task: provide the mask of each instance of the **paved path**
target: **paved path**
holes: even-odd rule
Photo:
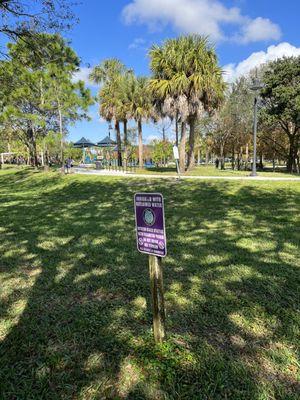
[[[155,179],[178,179],[177,175],[148,174],[138,174],[129,172],[102,170],[93,170],[78,168],[74,168],[74,172],[78,174],[90,175],[107,176],[114,176],[126,178],[132,178]],[[256,177],[246,176],[192,176],[182,175],[180,179],[206,180],[245,180],[254,181],[252,180],[261,181],[300,181],[300,177],[276,177],[258,176]]]

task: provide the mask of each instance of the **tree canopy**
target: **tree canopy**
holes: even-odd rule
[[[0,36],[6,37],[8,40],[15,41],[20,39],[27,41],[33,35],[37,41],[31,43],[31,48],[38,52],[42,50],[42,46],[38,43],[35,33],[48,32],[57,33],[70,28],[75,18],[72,8],[74,2],[67,0],[62,0],[58,1],[54,0],[0,0]],[[2,55],[5,49],[0,49]]]
[[[163,113],[172,117],[179,114],[181,121],[188,124],[190,128],[188,158],[188,168],[191,168],[194,164],[195,123],[206,112],[210,112],[218,107],[223,98],[225,87],[222,76],[222,71],[218,64],[216,53],[206,37],[195,35],[189,35],[173,39],[169,39],[162,46],[154,45],[150,51],[150,64],[153,76],[150,81],[150,87],[159,107]],[[184,158],[182,154],[185,150],[185,139],[186,141],[185,129],[183,129],[181,148],[181,168],[184,168]]]
[[[268,64],[264,72],[263,79],[265,85],[261,94],[264,101],[264,106],[261,112],[262,119],[269,125],[275,125],[281,129],[283,133],[287,135],[289,142],[289,149],[287,157],[287,169],[294,172],[299,171],[299,154],[298,154],[300,143],[300,56],[296,57],[286,57],[272,62]]]
[[[33,165],[37,164],[36,142],[38,137],[46,136],[48,132],[60,130],[61,136],[66,133],[67,125],[79,119],[86,118],[88,107],[92,102],[89,90],[85,88],[83,82],[73,82],[72,78],[79,65],[79,59],[75,53],[59,35],[37,34],[38,40],[44,41],[45,47],[43,58],[36,56],[30,44],[21,40],[8,46],[10,58],[0,62],[1,100],[1,117],[0,122],[13,127],[20,139],[24,141],[29,150]],[[30,40],[34,40],[33,36]]]

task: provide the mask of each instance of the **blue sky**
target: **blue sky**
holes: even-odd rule
[[[77,6],[75,11],[81,21],[66,35],[82,60],[82,67],[77,77],[85,80],[91,88],[93,94],[97,94],[97,87],[91,86],[87,79],[89,68],[106,58],[117,57],[129,67],[134,69],[137,74],[149,74],[147,50],[154,43],[161,43],[164,39],[188,33],[208,34],[215,45],[220,64],[227,72],[225,77],[229,81],[262,63],[284,55],[300,55],[299,19],[300,11],[300,2],[296,0],[275,1],[269,0],[109,0],[88,0]],[[98,141],[107,134],[107,124],[99,119],[97,105],[90,108],[91,121],[80,122],[70,128],[69,140],[76,141],[83,135],[93,141]],[[159,129],[150,124],[144,127],[146,142],[160,135]]]

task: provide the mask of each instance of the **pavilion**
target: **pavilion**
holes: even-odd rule
[[[86,159],[85,152],[86,148],[96,147],[97,145],[93,143],[89,140],[83,137],[79,140],[80,141],[75,142],[73,146],[76,148],[80,148],[83,149],[83,164],[85,161],[85,157]]]
[[[97,143],[97,146],[101,148],[109,148],[114,147],[116,146],[116,142],[111,139],[110,136],[106,136],[106,137]]]
[[[114,149],[116,145],[116,142],[111,139],[109,134],[109,136],[107,136],[103,139],[97,143],[97,146],[102,149],[102,154],[103,158],[105,161],[105,163],[109,162],[109,165],[111,165],[111,152],[114,152]]]

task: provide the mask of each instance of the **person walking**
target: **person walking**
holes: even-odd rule
[[[71,172],[72,164],[72,160],[71,158],[67,158],[65,164],[65,173],[67,173],[67,174]]]

